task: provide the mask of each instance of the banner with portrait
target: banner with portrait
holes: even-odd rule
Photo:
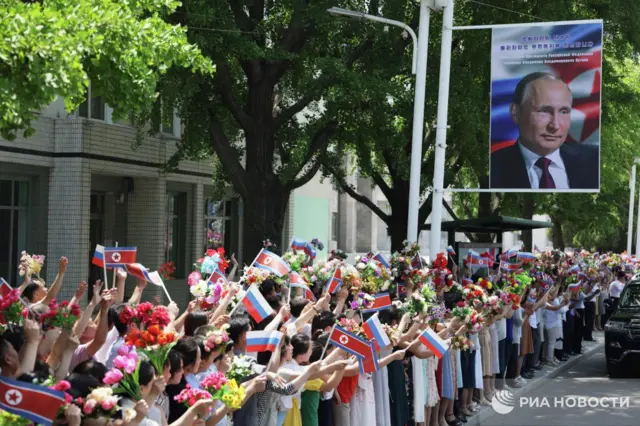
[[[492,29],[490,157],[490,189],[522,192],[598,192],[600,188],[600,134],[603,21],[570,22],[525,24],[500,26]]]

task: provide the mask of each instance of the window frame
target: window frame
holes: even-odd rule
[[[187,246],[186,229],[186,192],[169,191],[166,193],[165,206],[165,218],[164,237],[166,244],[163,257],[165,263],[173,261],[175,265],[176,271],[174,275],[174,279],[185,279],[187,274],[185,266],[185,259]],[[177,235],[178,243],[176,248],[173,247],[173,238]],[[169,242],[169,230],[170,226],[172,240]],[[170,202],[174,203],[171,209],[169,211]],[[176,206],[179,208],[176,212]]]
[[[78,118],[83,118],[89,120],[93,120],[97,121],[106,122],[107,114],[107,104],[102,96],[98,97],[102,102],[102,118],[96,118],[92,116],[93,105],[92,104],[94,99],[92,96],[92,86],[91,82],[88,86],[84,104],[86,101],[87,107],[87,117],[80,115],[80,105],[77,110],[76,114]]]
[[[18,247],[13,247],[14,233],[18,231],[14,227],[16,210],[26,213],[27,229],[29,225],[29,217],[28,213],[30,205],[31,187],[31,179],[24,177],[16,177],[0,175],[0,180],[11,182],[11,198],[10,205],[0,205],[0,210],[5,211],[10,211],[9,224],[9,237],[4,241],[8,241],[8,251],[9,255],[8,262],[9,268],[7,278],[12,283],[17,277],[17,265],[19,260],[19,256],[17,251]],[[15,205],[15,195],[16,197],[15,185],[19,182],[24,182],[27,186],[27,204],[23,206]],[[26,250],[26,247],[21,248]],[[17,258],[14,259],[14,254]]]

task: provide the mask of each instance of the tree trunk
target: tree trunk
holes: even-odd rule
[[[389,222],[387,223],[391,241],[391,252],[400,251],[404,248],[403,242],[407,239],[408,217],[408,200],[403,197],[398,197],[401,199],[395,199],[393,204],[390,205],[392,210]]]
[[[535,211],[535,203],[533,197],[529,195],[525,194],[523,197],[522,214],[522,218],[527,219],[532,219]],[[525,250],[532,251],[533,241],[532,234],[532,230],[522,230],[522,242],[523,240]]]
[[[553,247],[556,249],[563,250],[565,249],[565,243],[562,228],[562,223],[557,217],[551,216],[551,220],[553,225],[551,232],[552,240]]]
[[[262,241],[268,239],[277,246],[276,252],[281,253],[286,248],[280,247],[281,243],[286,210],[288,205],[290,192],[283,188],[276,178],[270,185],[266,179],[254,181],[252,186],[256,190],[243,200],[244,204],[243,231],[243,263],[250,264],[262,247]]]
[[[493,216],[494,212],[493,213],[492,205],[493,193],[485,192],[480,192],[478,195],[478,218],[488,217]],[[493,242],[494,234],[490,233],[475,233],[475,240],[478,242]],[[488,188],[489,182],[489,176],[485,176],[479,179],[479,183],[481,188]]]

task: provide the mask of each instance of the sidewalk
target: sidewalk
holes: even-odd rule
[[[594,342],[583,342],[583,354],[571,357],[567,361],[556,367],[546,366],[541,370],[536,372],[535,378],[527,380],[527,384],[518,389],[510,388],[506,389],[512,394],[515,399],[522,395],[529,394],[544,385],[547,381],[556,377],[562,373],[567,371],[580,362],[580,360],[590,355],[603,345],[604,341],[604,332],[593,331]],[[467,418],[467,423],[463,426],[478,426],[482,424],[489,418],[495,415],[496,411],[490,406],[479,406],[479,411],[473,416]]]

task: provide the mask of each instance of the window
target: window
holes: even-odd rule
[[[166,216],[166,221],[164,245],[165,251],[165,262],[174,262],[176,269],[175,278],[183,278],[186,276],[185,271],[186,230],[186,225],[185,221],[186,217],[186,193],[167,193]]]
[[[4,277],[14,288],[19,281],[17,267],[19,260],[21,251],[26,249],[28,222],[27,212],[29,192],[29,185],[27,181],[13,180],[0,180],[0,236],[0,277]]]
[[[338,241],[339,223],[339,216],[338,212],[332,212],[331,231],[332,238],[331,236],[332,241]]]
[[[205,232],[204,251],[222,246],[228,254],[227,258],[238,251],[238,228],[239,223],[238,214],[238,200],[234,198],[221,201],[217,201],[210,199],[205,199],[205,224],[206,228]]]
[[[168,119],[168,123],[163,122],[162,120],[161,128],[162,132],[166,134],[173,135],[174,130],[173,121],[173,114],[171,114],[171,115]]]
[[[96,97],[92,97],[92,88],[90,83],[87,93],[86,99],[79,107],[78,112],[78,116],[81,117],[99,120],[105,120],[105,105],[103,97],[100,96]]]

